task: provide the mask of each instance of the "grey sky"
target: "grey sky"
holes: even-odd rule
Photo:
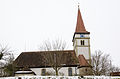
[[[120,35],[119,37],[120,31],[119,32],[120,26],[120,1],[118,0],[0,0],[0,43],[4,45],[9,44],[9,45],[14,51],[15,56],[19,55],[22,51],[33,51],[38,50],[38,46],[45,40],[50,39],[52,40],[56,38],[61,38],[66,41],[68,45],[68,49],[73,49],[72,44],[72,38],[75,30],[77,17],[77,13],[78,9],[77,6],[77,2],[81,3],[80,4],[80,8],[84,22],[87,31],[91,32],[90,37],[91,35],[91,51],[93,54],[95,50],[101,50],[105,53],[106,53],[110,54],[113,61],[115,65],[120,66],[120,55],[119,51],[120,47]]]

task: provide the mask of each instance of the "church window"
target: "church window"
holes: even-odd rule
[[[84,44],[84,39],[83,41],[83,46]]]
[[[82,39],[81,41],[81,46],[82,44]]]
[[[72,76],[72,68],[68,68],[68,75],[71,76]]]
[[[41,72],[42,76],[45,76],[46,72],[46,69],[42,69],[42,74]]]
[[[81,45],[85,45],[84,42],[84,40],[81,40]]]

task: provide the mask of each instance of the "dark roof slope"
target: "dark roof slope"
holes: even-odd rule
[[[63,66],[73,66],[78,65],[78,61],[76,55],[75,56],[75,51],[73,50],[68,50],[64,51],[44,51],[30,52],[24,52],[20,54],[14,62],[15,63],[17,67],[49,67],[55,63],[55,62],[59,63]]]

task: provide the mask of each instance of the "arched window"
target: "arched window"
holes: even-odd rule
[[[84,39],[83,41],[83,46],[84,44]]]
[[[68,68],[68,76],[72,76],[72,68]]]
[[[44,76],[45,76],[46,72],[46,69],[42,69],[41,71],[41,75]]]
[[[84,45],[84,40],[81,40],[81,45]]]
[[[81,46],[82,44],[82,39],[81,41]]]

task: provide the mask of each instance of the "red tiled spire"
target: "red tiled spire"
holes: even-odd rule
[[[79,7],[78,5],[78,12],[77,21],[75,33],[88,33],[88,31],[86,31],[83,20],[81,14]]]

